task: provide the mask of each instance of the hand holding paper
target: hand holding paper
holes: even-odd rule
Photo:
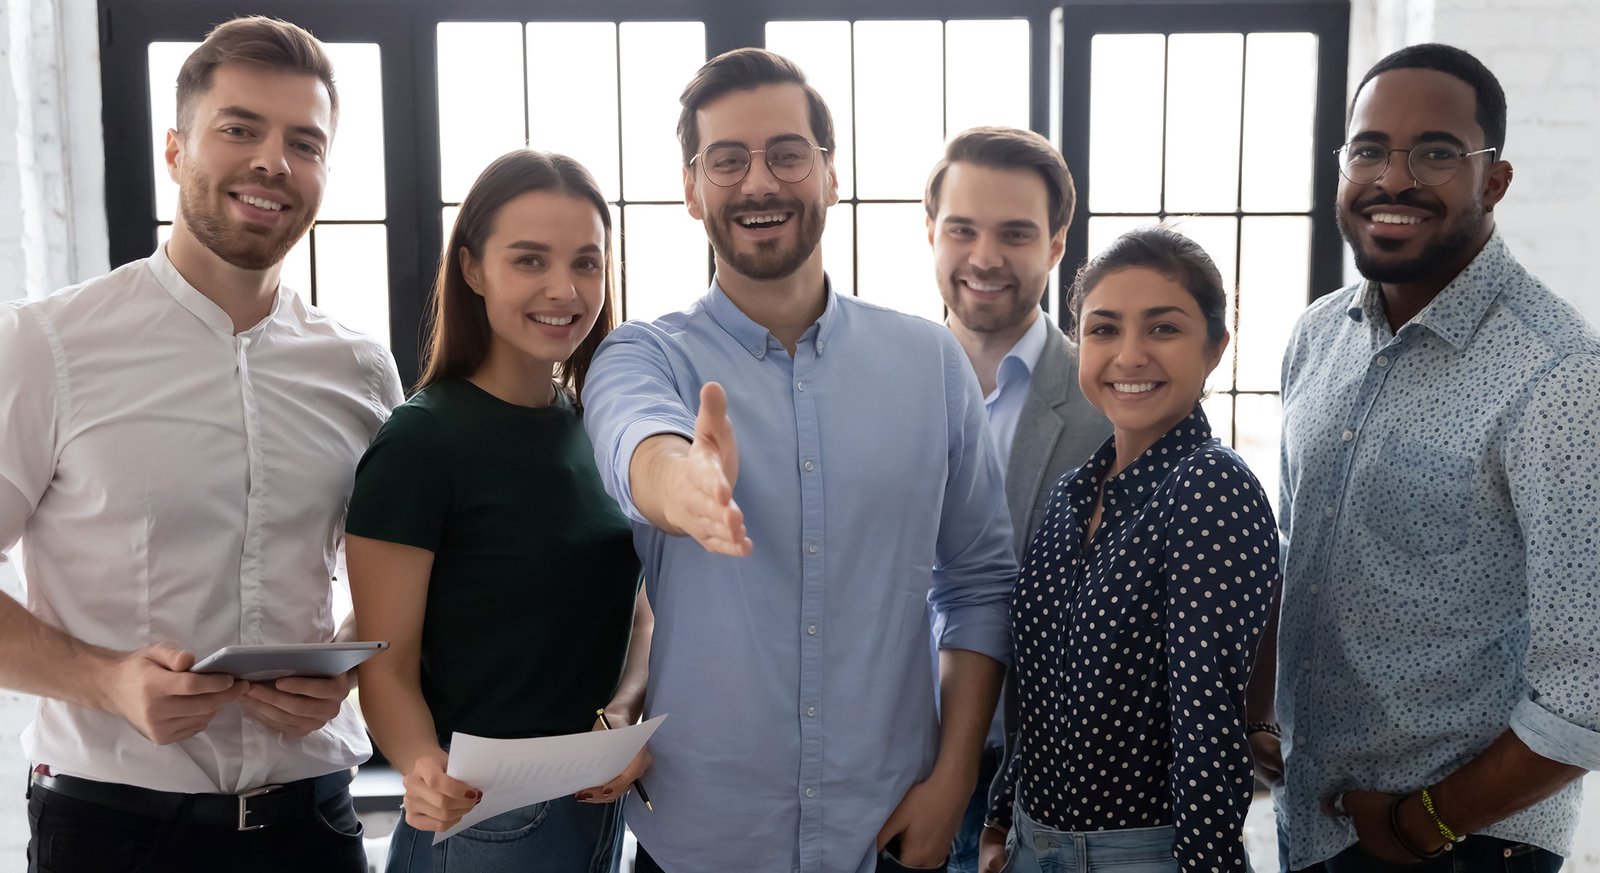
[[[489,739],[456,732],[452,738],[447,772],[451,778],[478,788],[483,798],[452,827],[434,836],[435,844],[478,822],[513,809],[564,796],[592,786],[601,785],[625,769],[666,717],[662,715],[640,724],[614,730],[561,736],[511,740]]]

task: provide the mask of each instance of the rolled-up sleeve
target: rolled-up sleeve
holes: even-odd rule
[[[1510,492],[1525,543],[1529,639],[1522,666],[1530,694],[1516,706],[1510,717],[1510,727],[1532,751],[1555,761],[1600,771],[1600,646],[1600,455],[1594,450],[1600,435],[1600,356],[1583,354],[1566,356],[1531,389],[1528,402],[1506,445],[1505,460]]]
[[[942,619],[939,647],[971,650],[1008,664],[1011,660],[1010,601],[1018,571],[1013,545],[1013,536],[998,459],[991,446],[981,394],[969,364],[953,338],[948,338],[943,347],[949,430],[948,466],[929,604]]]
[[[631,520],[648,525],[632,499],[629,473],[632,457],[641,442],[655,434],[670,433],[692,439],[696,412],[685,398],[686,394],[698,405],[698,386],[680,386],[664,347],[664,339],[655,328],[639,323],[627,323],[612,332],[599,347],[583,390],[584,420],[604,487]]]
[[[60,425],[58,413],[67,383],[58,353],[47,327],[36,314],[16,304],[0,305],[0,411],[0,485],[9,485],[9,491],[0,502],[0,563],[5,561],[3,553],[19,539],[29,516],[42,498],[54,475]]]

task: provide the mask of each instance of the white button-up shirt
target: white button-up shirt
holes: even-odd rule
[[[39,619],[91,644],[125,651],[167,639],[203,657],[226,645],[327,642],[335,635],[331,581],[356,464],[380,424],[403,396],[392,359],[378,342],[348,331],[281,286],[270,316],[237,336],[227,314],[182,278],[163,251],[41,300],[0,305],[0,486],[23,498],[0,500],[0,550],[20,541],[28,607]],[[26,755],[57,773],[178,792],[231,792],[325,774],[366,760],[371,749],[350,702],[321,731],[293,740],[244,717],[237,702],[224,707],[201,734],[176,744],[157,747],[116,715],[44,698],[23,737]]]

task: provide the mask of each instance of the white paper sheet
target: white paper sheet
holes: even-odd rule
[[[434,845],[462,830],[488,818],[527,805],[570,795],[582,789],[602,785],[619,775],[667,716],[663,714],[640,724],[607,731],[602,730],[563,736],[522,739],[490,739],[457,732],[452,735],[447,773],[483,792],[483,799],[452,828],[434,835]]]

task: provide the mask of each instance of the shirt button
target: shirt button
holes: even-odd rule
[[[803,381],[799,381],[796,386],[798,391],[804,392],[807,388],[807,383]]]
[[[816,344],[817,350],[819,351],[823,350],[824,346],[824,341],[818,340]]]
[[[809,798],[814,796],[815,792],[813,788],[809,787],[805,789],[805,796]]]
[[[1327,518],[1332,519],[1335,515],[1335,507],[1330,505],[1323,508],[1323,515]]]
[[[1387,367],[1391,360],[1386,356],[1379,355],[1376,359],[1376,364],[1380,367]]]
[[[813,706],[807,708],[807,713],[808,717],[815,717],[816,712],[816,708]]]
[[[1319,585],[1313,584],[1308,586],[1309,593],[1316,594],[1319,590]]]
[[[815,555],[818,551],[818,546],[814,543],[809,543],[807,546],[807,553]]]
[[[813,471],[815,467],[814,462],[810,460],[806,460],[803,464],[803,469],[808,472]]]
[[[1341,440],[1347,442],[1353,440],[1355,433],[1350,430],[1345,430],[1341,435]]]
[[[807,627],[807,631],[808,635],[816,635],[817,631],[816,625],[812,624]]]

